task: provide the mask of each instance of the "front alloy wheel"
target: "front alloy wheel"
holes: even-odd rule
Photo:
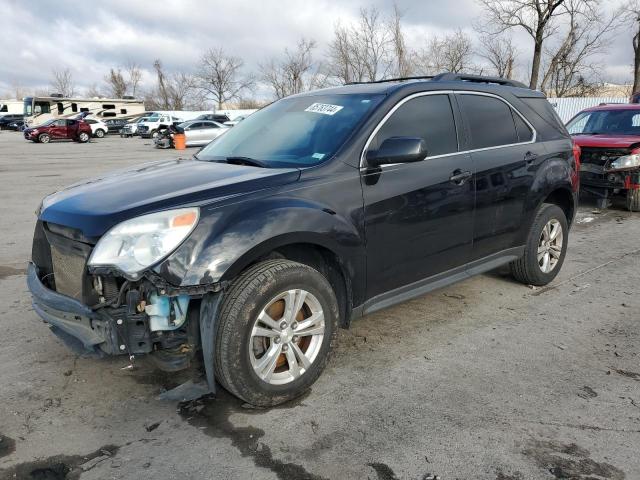
[[[317,357],[324,338],[325,329],[324,314],[320,303],[314,295],[304,290],[296,289],[283,292],[272,299],[260,313],[254,324],[251,334],[251,341],[249,346],[251,363],[255,372],[263,381],[273,385],[280,385],[292,382],[307,372]]]
[[[306,265],[283,259],[260,262],[250,267],[239,275],[225,293],[216,321],[214,366],[216,378],[227,390],[248,403],[259,406],[272,406],[285,402],[302,394],[314,383],[325,367],[336,335],[339,314],[335,293],[326,278],[318,271]]]

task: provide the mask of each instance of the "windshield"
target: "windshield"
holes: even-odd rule
[[[32,97],[25,97],[24,100],[23,107],[23,112],[24,116],[31,116],[33,112],[32,111]]]
[[[54,123],[55,123],[56,120],[54,119],[50,119],[37,126],[36,128],[48,126]]]
[[[285,98],[253,114],[205,147],[197,154],[200,160],[224,160],[230,157],[246,157],[258,160],[270,167],[304,167],[318,164],[334,155],[338,149],[372,109],[381,101],[383,95],[347,94],[343,95],[323,95]]]
[[[602,110],[583,112],[579,114],[567,124],[567,128],[570,134],[574,135],[587,134],[628,135],[640,135],[640,109],[627,109],[623,110]]]

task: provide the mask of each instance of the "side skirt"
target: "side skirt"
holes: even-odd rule
[[[524,246],[511,248],[447,271],[392,290],[376,296],[368,300],[363,304],[353,309],[351,317],[352,320],[374,312],[409,300],[454,283],[491,270],[511,262],[521,257],[524,252]]]

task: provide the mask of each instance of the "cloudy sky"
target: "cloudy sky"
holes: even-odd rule
[[[104,90],[104,77],[110,68],[135,60],[146,69],[142,87],[150,87],[154,80],[150,70],[154,59],[159,57],[169,71],[193,71],[203,50],[221,45],[230,53],[244,58],[246,71],[256,71],[259,63],[277,55],[303,37],[313,39],[318,43],[316,58],[321,59],[337,22],[347,23],[356,19],[360,8],[374,5],[384,14],[390,14],[393,2],[378,0],[315,0],[311,1],[281,0],[244,0],[210,1],[184,0],[171,2],[114,0],[100,2],[63,0],[35,2],[19,0],[0,0],[0,15],[2,27],[0,54],[0,96],[14,93],[17,86],[28,89],[47,89],[53,69],[69,68],[80,92],[93,84]],[[446,34],[460,28],[475,36],[471,25],[483,14],[475,0],[396,0],[404,15],[403,20],[408,43],[415,48],[422,47],[429,36]],[[615,83],[628,82],[631,77],[632,48],[630,29],[621,29],[611,38],[609,52],[594,61],[603,65],[605,79]],[[530,40],[523,33],[514,34],[513,40],[521,54],[519,67],[524,74],[529,65],[532,47]],[[603,12],[613,12],[622,0],[601,0]]]

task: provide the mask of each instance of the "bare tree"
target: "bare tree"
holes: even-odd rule
[[[72,97],[75,92],[75,85],[72,76],[71,71],[67,68],[61,70],[52,69],[52,74],[51,85],[52,89],[61,94],[65,97]]]
[[[182,72],[170,74],[165,73],[161,60],[157,59],[154,62],[154,68],[157,78],[157,84],[155,88],[148,92],[145,98],[145,103],[152,108],[164,110],[181,110],[189,108],[195,108],[202,105],[202,101],[193,97],[195,83],[192,75]]]
[[[85,92],[85,97],[90,98],[98,98],[102,97],[102,93],[100,92],[96,83],[94,83],[89,86]]]
[[[241,77],[241,70],[243,66],[243,62],[240,58],[232,56],[226,54],[223,48],[217,48],[206,51],[201,58],[200,65],[195,76],[197,88],[203,91],[205,95],[212,98],[216,103],[218,108],[222,108],[224,103],[239,99],[242,93],[249,88],[254,83],[251,77]]]
[[[546,93],[552,92],[554,96],[560,97],[567,96],[579,96],[596,93],[600,86],[598,79],[599,66],[594,64],[592,60],[594,55],[603,51],[607,42],[607,36],[615,29],[617,16],[616,12],[608,18],[592,4],[579,0],[567,0],[562,7],[566,12],[568,22],[563,26],[566,31],[554,50],[547,50],[548,60],[540,86],[541,90]]]
[[[394,9],[394,16],[390,22],[385,22],[376,8],[372,7],[368,9],[361,9],[359,19],[356,24],[348,25],[337,24],[334,28],[334,37],[329,46],[327,57],[328,70],[329,74],[340,82],[345,83],[363,81],[374,81],[385,77],[394,67],[391,57],[394,53],[402,52],[402,61],[399,56],[395,69],[400,70],[400,61],[404,62],[401,69],[406,70],[408,63],[404,63],[408,55],[400,26],[401,15],[398,9]]]
[[[502,33],[513,28],[521,28],[533,39],[534,44],[530,80],[530,87],[535,90],[538,86],[544,43],[547,38],[554,33],[555,29],[553,19],[565,12],[559,8],[564,4],[566,0],[476,0],[485,8],[486,32],[494,34]],[[598,0],[583,0],[587,2],[595,2]]]
[[[112,98],[122,98],[126,94],[127,88],[127,83],[124,77],[120,68],[115,69],[111,67],[109,74],[105,76],[105,80],[109,93]]]
[[[451,72],[455,73],[468,72],[476,69],[472,64],[473,52],[471,38],[460,29],[455,32],[442,38],[434,37],[429,40],[427,47],[417,54],[417,62],[422,72],[429,75],[445,72]]]
[[[314,80],[317,76],[317,66],[314,71],[314,66],[312,53],[316,45],[315,41],[302,38],[299,42],[295,50],[285,49],[283,60],[270,59],[267,63],[260,65],[261,78],[273,91],[275,98],[277,99],[308,90],[315,86]]]
[[[483,35],[480,39],[482,45],[478,54],[490,64],[494,74],[500,77],[513,78],[515,73],[517,51],[513,44],[511,38],[498,35]]]
[[[635,93],[640,90],[640,0],[630,0],[623,8],[622,14],[621,16],[626,19],[626,23],[632,30],[633,35],[632,40],[632,44],[634,53],[633,72],[633,83],[632,92]]]
[[[401,22],[402,17],[402,13],[394,2],[392,18],[389,23],[389,27],[391,34],[391,43],[393,48],[394,60],[394,76],[403,77],[407,77],[411,75],[413,71],[413,66],[411,62],[412,55],[406,44]]]
[[[142,78],[142,71],[140,67],[137,63],[132,60],[128,60],[125,66],[125,70],[128,76],[127,83],[127,88],[132,96],[136,96],[140,82]]]

